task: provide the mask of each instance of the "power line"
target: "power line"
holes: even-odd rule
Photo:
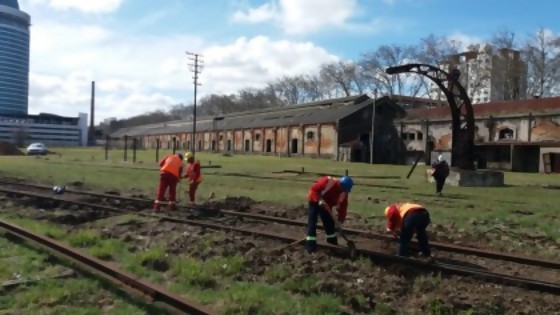
[[[204,66],[202,61],[203,56],[197,53],[187,52],[186,53],[190,62],[188,66],[189,70],[193,73],[194,95],[193,123],[193,128],[191,138],[191,151],[194,156],[196,149],[196,121],[197,115],[196,111],[197,107],[197,86],[202,85],[198,82],[199,78],[199,74],[201,73]]]

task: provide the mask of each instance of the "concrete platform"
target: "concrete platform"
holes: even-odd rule
[[[474,171],[456,170],[452,169],[449,176],[446,181],[446,185],[466,187],[500,187],[504,186],[504,173],[499,171],[489,170],[478,170]],[[431,168],[426,170],[426,174],[428,182],[432,183],[435,181],[431,175]]]

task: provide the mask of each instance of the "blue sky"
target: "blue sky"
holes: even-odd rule
[[[560,31],[560,19],[556,16],[560,9],[560,2],[549,0],[535,2],[518,0],[503,1],[413,0],[219,0],[209,1],[179,0],[20,0],[20,7],[32,16],[30,99],[30,112],[49,112],[74,116],[80,111],[87,111],[89,100],[89,81],[96,80],[98,89],[96,121],[113,116],[121,118],[151,110],[168,108],[172,104],[192,101],[192,91],[185,50],[204,53],[205,68],[201,76],[201,95],[209,93],[230,93],[247,86],[259,87],[268,81],[285,75],[313,74],[321,63],[340,59],[354,59],[382,44],[415,44],[422,37],[432,33],[460,40],[467,44],[483,41],[497,30],[507,27],[523,37],[542,26],[555,33]]]

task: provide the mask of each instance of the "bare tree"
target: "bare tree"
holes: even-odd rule
[[[359,67],[359,65],[354,62],[350,61],[338,60],[340,61],[322,65],[320,72],[321,77],[325,83],[331,84],[337,88],[342,90],[344,96],[350,96],[354,94],[363,94],[365,85]]]
[[[527,90],[529,95],[541,97],[546,96],[552,96],[560,91],[556,90],[560,82],[560,37],[556,36],[550,32],[547,32],[544,28],[540,28],[536,33],[530,35],[527,42],[524,47],[524,55],[528,65],[528,85]]]
[[[421,38],[416,51],[415,59],[420,63],[428,64],[442,68],[444,70],[449,70],[446,65],[449,65],[449,59],[451,55],[454,55],[459,53],[463,44],[461,41],[448,38],[444,36],[437,36],[433,34],[428,35],[428,36]],[[428,79],[420,75],[416,80],[417,80],[418,95],[435,99],[442,99],[444,96],[436,85],[434,84]]]
[[[278,80],[273,84],[277,92],[279,92],[281,98],[284,104],[295,105],[306,101],[307,98],[305,90],[305,78],[302,76],[295,76],[293,77],[285,76]]]
[[[367,80],[368,88],[372,90],[376,89],[382,94],[393,96],[394,95],[404,95],[417,96],[420,90],[418,86],[418,81],[416,78],[411,80],[411,74],[389,75],[385,73],[386,68],[410,62],[414,60],[416,56],[416,52],[414,46],[386,45],[382,45],[376,50],[364,54],[361,64],[363,71],[364,78]]]
[[[312,102],[322,100],[325,98],[326,93],[325,89],[325,85],[323,81],[319,76],[315,75],[308,75],[304,77],[303,86],[304,91],[307,96],[307,100]]]
[[[443,36],[438,36],[431,34],[421,39],[418,48],[418,53],[417,58],[420,62],[433,65],[439,65],[443,61],[447,61],[450,56],[459,53],[463,44],[460,40],[453,40]]]

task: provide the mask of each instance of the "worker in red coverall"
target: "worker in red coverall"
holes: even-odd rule
[[[402,203],[398,204],[393,204],[385,208],[385,216],[387,219],[387,232],[392,234],[399,239],[399,248],[398,252],[399,256],[409,257],[408,247],[415,232],[418,240],[419,246],[422,253],[425,258],[431,261],[432,257],[427,235],[426,230],[427,226],[431,223],[430,215],[424,206],[412,203]]]
[[[321,178],[313,184],[308,193],[308,205],[309,203],[306,245],[307,252],[314,252],[316,249],[316,232],[318,217],[320,217],[324,227],[328,243],[338,245],[336,229],[337,229],[336,223],[341,224],[345,221],[347,212],[348,200],[348,195],[351,191],[353,185],[353,181],[351,177],[345,176],[338,179],[328,176]],[[334,222],[335,215],[337,216],[338,222]],[[337,214],[333,213],[337,209]]]
[[[187,171],[184,178],[188,178],[189,188],[188,193],[191,205],[195,205],[195,198],[197,189],[202,180],[201,171],[200,161],[195,161],[194,156],[190,151],[185,154],[185,159],[188,164]]]
[[[154,204],[154,210],[159,211],[161,210],[160,204],[164,199],[167,188],[169,188],[169,207],[173,210],[177,209],[176,202],[176,187],[182,176],[184,166],[183,163],[183,155],[180,153],[172,155],[168,155],[162,158],[159,163],[160,167],[160,180],[158,188],[157,197]]]

